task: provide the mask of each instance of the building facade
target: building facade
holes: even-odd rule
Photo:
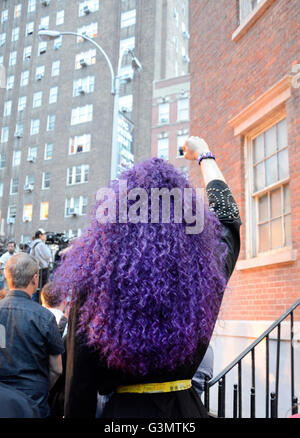
[[[136,162],[149,158],[151,151],[153,81],[187,73],[188,59],[184,48],[188,41],[188,0],[165,1],[145,0],[77,0],[72,2],[65,0],[3,0],[0,6],[0,64],[5,71],[7,88],[1,88],[0,115],[0,235],[14,239],[18,242],[30,240],[33,233],[40,227],[53,232],[66,232],[69,237],[79,235],[86,222],[90,205],[94,202],[97,190],[109,183],[111,173],[112,135],[114,98],[111,94],[111,75],[106,61],[93,44],[80,37],[64,35],[50,41],[42,41],[36,32],[42,29],[85,33],[103,48],[110,59],[116,74],[120,54],[124,48],[132,49],[144,69],[134,74],[129,54],[122,58],[120,73],[122,77],[119,100],[120,120],[119,140],[126,159],[126,148],[128,143],[127,159],[133,155]],[[132,146],[128,140],[128,131],[133,140]],[[165,19],[172,12],[172,22]]]
[[[214,154],[239,206],[243,224],[241,228],[241,252],[222,304],[220,316],[221,323],[216,325],[215,341],[217,372],[223,368],[291,306],[300,297],[300,261],[299,256],[300,234],[300,207],[299,203],[300,181],[300,154],[299,150],[300,130],[300,85],[299,78],[300,64],[299,51],[300,45],[298,25],[300,10],[300,3],[296,0],[234,0],[202,1],[192,0],[191,5],[191,133],[205,138]],[[287,341],[290,335],[283,329],[281,346],[284,350],[280,366],[281,375],[280,392],[289,386],[288,367],[290,356]],[[295,349],[299,368],[299,346],[300,332],[299,309],[295,314]],[[264,363],[257,358],[259,392],[264,386]],[[286,416],[291,403],[286,399],[287,403],[279,406],[280,416]],[[196,182],[198,169],[196,165],[191,170],[192,176]],[[298,394],[300,389],[300,377],[298,373],[296,383]],[[249,396],[244,404],[249,413]],[[275,341],[270,354],[275,355]],[[250,364],[246,362],[245,367],[249,374]],[[265,347],[261,346],[262,355]]]

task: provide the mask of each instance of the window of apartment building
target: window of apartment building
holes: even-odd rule
[[[6,41],[6,33],[1,33],[0,36],[0,47],[4,45]]]
[[[23,208],[23,222],[30,222],[32,221],[33,209],[33,205],[31,204],[25,204]]]
[[[133,106],[133,96],[131,95],[124,95],[126,96],[121,96],[119,99],[119,110],[123,112],[132,112]]]
[[[43,65],[44,66],[39,66],[36,68],[35,79],[36,81],[40,80],[44,77],[45,73],[45,66]]]
[[[40,220],[46,220],[48,219],[49,211],[49,202],[47,201],[43,202],[41,202],[40,211]]]
[[[49,97],[49,104],[55,103],[57,102],[58,92],[58,87],[56,86],[57,87],[52,87],[50,88]]]
[[[54,39],[53,48],[55,50],[59,50],[57,49],[61,48],[62,44],[62,35],[60,35],[60,36]]]
[[[291,220],[289,176],[288,140],[287,135],[287,123],[285,118],[251,140],[252,168],[252,194],[251,192],[253,215],[255,218],[255,224],[256,232],[252,233],[255,239],[254,250],[256,254],[291,245]]]
[[[33,108],[36,108],[41,106],[42,104],[42,93],[43,95],[42,91],[40,91],[33,94]]]
[[[38,148],[35,146],[33,146],[28,148],[28,155],[27,160],[30,161],[34,162],[36,161]]]
[[[24,48],[23,55],[23,60],[30,59],[31,57],[32,47],[30,46],[28,46]]]
[[[88,182],[89,170],[89,165],[79,165],[81,166],[76,166],[67,169],[67,185],[73,185]]]
[[[13,42],[18,41],[19,37],[19,31],[20,31],[19,27],[15,27],[17,28],[13,28],[12,33],[11,41]]]
[[[1,16],[1,24],[2,24],[8,20],[8,9],[4,10],[3,9]]]
[[[15,19],[20,17],[21,16],[22,4],[19,4],[15,6],[14,11],[14,17]]]
[[[47,143],[46,145],[45,143],[44,159],[47,160],[51,160],[53,156],[53,144]]]
[[[90,150],[91,142],[91,134],[85,134],[80,136],[75,136],[71,138],[70,137],[69,146],[69,154],[75,154],[83,152],[87,152]]]
[[[4,109],[3,116],[6,117],[10,116],[11,114],[12,105],[12,101],[11,100],[4,102]]]
[[[55,128],[55,115],[48,115],[47,122],[47,131],[53,131]]]
[[[17,138],[21,138],[23,136],[24,130],[24,124],[20,122],[16,123],[15,133],[14,136]]]
[[[262,0],[239,0],[239,10],[240,22],[244,21],[248,16]]]
[[[189,99],[187,98],[183,98],[185,99],[179,99],[177,103],[177,120],[189,120]]]
[[[76,238],[81,236],[81,230],[80,228],[78,229],[70,229],[66,231],[65,231],[64,235],[65,234],[68,239],[71,239]]]
[[[16,150],[18,151],[14,151],[13,154],[12,166],[15,167],[19,166],[21,163],[21,150]]]
[[[5,152],[1,152],[0,155],[0,169],[1,169],[5,168],[6,164],[6,156]]]
[[[88,25],[80,27],[77,31],[77,33],[85,35],[89,37],[89,38],[93,38],[97,37],[98,33],[98,24],[97,22],[93,22]],[[83,38],[79,36],[77,38],[77,42],[79,43],[84,41],[84,38]]]
[[[132,9],[136,8],[136,0],[121,0],[121,5],[122,11],[132,10]]]
[[[122,13],[121,16],[121,28],[123,28],[134,25],[136,22],[136,9],[132,9],[134,10],[127,11]]]
[[[28,13],[33,12],[35,11],[36,7],[36,0],[28,0]]]
[[[74,197],[66,199],[65,204],[65,217],[71,216],[74,215],[85,215],[87,212],[87,197],[83,196],[81,196],[74,198]]]
[[[26,175],[25,180],[24,191],[26,186],[27,189],[27,187],[31,189],[32,190],[34,189],[35,179],[34,175]]]
[[[39,133],[40,121],[39,119],[32,119],[31,122],[30,131],[30,135],[35,135]]]
[[[11,178],[10,189],[10,194],[13,195],[18,193],[19,185],[19,178],[17,177],[13,177],[15,178]]]
[[[95,77],[93,76],[87,76],[89,77],[79,79],[74,81],[73,86],[73,96],[78,96],[82,94],[94,92],[94,87]]]
[[[51,76],[54,77],[54,76],[58,76],[60,73],[60,61],[54,61],[52,64]]]
[[[46,53],[47,47],[47,43],[46,41],[42,41],[39,43],[38,50],[38,55],[42,55],[42,54]]]
[[[13,89],[14,85],[14,75],[10,75],[12,76],[8,76],[7,81],[7,90]]]
[[[91,49],[91,50],[77,54],[75,60],[75,69],[80,69],[86,67],[86,66],[95,64],[96,60],[96,49]]]
[[[0,197],[3,197],[3,188],[4,186],[3,182],[0,182]]]
[[[30,22],[26,24],[26,28],[25,35],[26,36],[33,34],[34,30],[34,22]]]
[[[135,47],[135,37],[128,37],[130,38],[121,39],[120,42],[120,54],[123,50],[128,49],[134,49]]]
[[[86,105],[82,107],[78,107],[72,110],[71,121],[71,125],[74,125],[82,123],[91,121],[93,117],[93,105],[89,104],[91,105]]]
[[[42,181],[42,187],[43,191],[45,189],[49,189],[50,187],[50,172],[43,172]]]
[[[9,60],[9,66],[13,66],[16,65],[17,55],[17,51],[14,51],[10,53]]]
[[[79,17],[87,15],[98,10],[99,10],[99,0],[85,0],[87,1],[80,2],[79,5]]]
[[[183,151],[183,147],[185,142],[188,138],[189,137],[188,133],[180,134],[182,133],[178,134],[177,135],[177,157],[182,157],[184,156]]]
[[[157,154],[158,158],[161,158],[167,160],[169,157],[169,141],[168,137],[163,137],[165,138],[160,138],[158,139],[157,148]]]
[[[41,21],[39,26],[39,30],[45,30],[49,28],[49,16],[45,16],[41,18]]]
[[[27,86],[29,82],[29,71],[25,71],[21,73],[20,85],[21,87],[23,86]]]
[[[165,102],[167,103],[160,103],[158,107],[158,111],[159,115],[158,114],[159,119],[159,123],[161,124],[165,123],[169,123],[169,117],[170,107],[169,103]]]
[[[9,133],[9,128],[7,127],[3,127],[1,131],[1,143],[4,143],[8,141]]]
[[[18,103],[18,112],[23,111],[24,111],[26,107],[27,97],[25,96],[21,96],[20,98],[19,96]]]
[[[56,25],[60,25],[64,23],[64,10],[61,10],[57,12],[56,17]]]
[[[13,223],[15,222],[16,214],[16,210],[17,212],[16,206],[9,206],[8,209],[8,214],[7,219],[8,217],[8,223],[11,222],[9,223]]]

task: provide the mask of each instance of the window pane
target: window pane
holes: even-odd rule
[[[276,125],[275,125],[265,132],[265,140],[266,152],[266,156],[268,156],[275,152],[276,150]]]
[[[291,223],[291,215],[288,215],[284,217],[284,221],[285,235],[285,245],[291,245],[292,243]]]
[[[277,217],[281,215],[282,214],[281,197],[281,190],[279,187],[279,189],[272,191],[270,195],[271,199],[271,218]]]
[[[259,228],[259,252],[267,251],[269,248],[269,224],[264,224],[266,225],[260,225]]]
[[[258,202],[259,204],[259,222],[263,222],[269,219],[268,206],[268,195],[265,195],[260,198]]]
[[[289,213],[291,209],[290,206],[290,194],[289,185],[285,185],[283,189],[284,191],[284,213]]]
[[[280,180],[285,178],[289,176],[289,166],[288,153],[288,149],[284,149],[284,150],[278,153],[279,169],[279,178]]]
[[[277,157],[276,155],[270,158],[271,159],[266,160],[266,186],[270,185],[276,182],[277,180]]]
[[[280,218],[273,221],[271,221],[271,245],[272,249],[278,248],[283,246],[282,226],[282,219]]]
[[[261,134],[254,140],[253,155],[253,163],[256,163],[264,158],[264,138],[263,134]]]
[[[264,174],[264,162],[263,162],[259,164],[254,168],[254,177],[255,187],[255,191],[257,191],[265,187]]]
[[[287,126],[287,122],[286,119],[285,119],[278,123],[277,127],[278,131],[278,149],[280,149],[283,147],[288,146]]]

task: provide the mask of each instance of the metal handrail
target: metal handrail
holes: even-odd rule
[[[297,413],[297,399],[294,393],[294,357],[293,334],[293,323],[294,325],[293,314],[294,310],[300,305],[300,298],[294,304],[263,333],[220,373],[212,379],[206,382],[204,398],[206,408],[209,409],[209,389],[217,383],[219,384],[218,393],[218,416],[225,417],[225,376],[236,366],[238,366],[238,384],[234,385],[233,393],[234,405],[233,411],[235,417],[239,412],[239,417],[242,418],[242,360],[251,352],[251,380],[252,384],[250,398],[250,411],[251,417],[255,418],[255,347],[266,338],[266,392],[269,393],[269,335],[273,330],[277,328],[277,340],[276,369],[275,392],[270,393],[271,417],[277,417],[279,378],[280,344],[281,322],[285,320],[290,314],[291,318],[291,395],[292,409],[293,413]],[[266,417],[269,417],[269,396],[267,393],[266,402]]]

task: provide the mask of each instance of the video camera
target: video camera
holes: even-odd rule
[[[65,247],[68,245],[69,241],[69,239],[62,233],[47,232],[46,235],[46,239],[45,243],[49,245],[57,245],[60,247]]]

